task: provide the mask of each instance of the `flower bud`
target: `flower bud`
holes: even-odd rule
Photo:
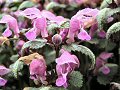
[[[62,42],[62,38],[59,34],[55,34],[52,38],[52,42],[56,45],[60,45]]]

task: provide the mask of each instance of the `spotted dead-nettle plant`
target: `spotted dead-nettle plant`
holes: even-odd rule
[[[0,0],[0,89],[9,90],[58,90],[92,90],[96,90],[95,85],[99,86],[101,89],[105,84],[104,88],[107,88],[107,86],[112,86],[112,90],[115,88],[119,88],[120,75],[119,71],[120,66],[119,53],[119,44],[120,39],[119,35],[120,29],[120,15],[119,0],[57,0],[15,0],[11,1],[7,0]],[[111,84],[116,84],[117,86],[113,85]]]

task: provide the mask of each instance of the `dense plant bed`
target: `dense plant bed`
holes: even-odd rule
[[[0,90],[120,90],[120,0],[0,0]]]

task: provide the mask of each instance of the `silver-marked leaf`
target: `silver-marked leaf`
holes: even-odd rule
[[[22,54],[24,50],[24,49],[29,48],[33,49],[37,49],[41,48],[46,45],[47,41],[46,39],[36,39],[33,41],[28,41],[23,45],[22,50]]]
[[[71,86],[72,84],[72,86],[81,88],[83,84],[83,76],[80,72],[76,71],[72,71],[74,72],[71,72],[69,82]]]
[[[51,2],[46,6],[46,10],[48,10],[56,8],[65,8],[66,6],[67,5],[57,3],[55,2]]]
[[[108,29],[106,34],[106,38],[109,39],[111,35],[119,31],[120,31],[120,22],[117,22],[115,23]]]
[[[19,71],[20,72],[21,69],[22,71],[24,63],[22,61],[18,60],[16,62],[10,65],[10,68],[13,73],[14,77],[17,78],[18,76]]]
[[[20,5],[18,8],[18,10],[28,8],[35,6],[35,3],[34,3],[30,1],[25,1],[21,4]]]

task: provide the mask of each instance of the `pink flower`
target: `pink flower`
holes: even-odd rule
[[[19,40],[16,45],[16,48],[20,50],[24,44],[26,42],[22,40]]]
[[[10,71],[11,70],[3,66],[0,66],[0,76],[2,76],[8,74]],[[0,86],[4,86],[7,82],[8,81],[0,77]]]
[[[102,38],[105,38],[106,34],[106,32],[102,30],[103,31],[98,32],[98,36]]]
[[[36,32],[34,28],[32,28],[32,29],[25,33],[26,38],[29,40],[33,40],[37,37]]]
[[[102,73],[106,75],[110,73],[110,71],[109,67],[105,66],[104,66],[100,68],[100,71],[102,71]]]
[[[98,28],[98,24],[97,23],[93,25],[92,25],[90,29],[89,35],[92,37],[94,36]]]
[[[9,15],[5,15],[5,17],[4,15],[0,21],[0,23],[6,23],[7,25],[7,29],[3,32],[3,36],[9,37],[12,33],[11,30],[13,30],[13,31],[16,36],[19,36],[19,30],[17,20],[13,17]]]
[[[0,77],[0,86],[5,86],[5,85],[7,82],[8,81]]]
[[[26,33],[25,35],[28,40],[34,40],[40,33],[42,37],[48,37],[47,25],[47,21],[46,18],[42,17],[41,18],[37,18],[33,20],[33,28],[27,32]]]
[[[33,21],[35,30],[36,30],[36,34],[42,33],[41,34],[41,36],[44,37],[48,37],[47,25],[47,21],[46,18],[42,17],[43,18],[38,18]]]
[[[48,22],[53,22],[59,25],[65,21],[67,20],[65,18],[61,16],[57,16],[52,13],[52,12],[44,10],[40,11],[40,10],[34,7],[31,8],[28,8],[23,11],[17,11],[15,14],[17,15],[18,13],[18,16],[21,15],[28,18],[29,19],[31,19],[33,23],[31,24],[33,24],[33,28],[25,34],[26,38],[29,40],[34,40],[38,35],[39,37],[40,33],[43,38],[45,37],[48,37],[48,33],[47,26]]]
[[[56,17],[52,12],[44,10],[42,10],[41,15],[49,20],[51,20],[55,18]]]
[[[82,27],[81,30],[79,34],[78,33],[78,38],[82,40],[87,40],[85,41],[91,40],[90,34],[89,36],[88,34]]]
[[[10,69],[5,68],[7,67],[1,66],[0,67],[0,76],[2,76],[10,72]]]
[[[105,64],[107,59],[113,56],[113,53],[103,52],[96,58],[96,67],[98,67],[98,68],[104,65]]]
[[[21,15],[30,19],[34,19],[40,17],[41,13],[40,10],[34,7],[30,8],[28,8],[23,11],[20,11],[18,12],[20,16]]]
[[[56,64],[57,62],[56,69],[58,77],[58,79],[56,81],[56,85],[59,86],[64,86],[66,88],[68,86],[67,82],[67,78],[68,74],[72,71],[77,67],[79,67],[79,62],[78,58],[74,55],[71,55],[69,52],[65,51],[64,51],[60,57],[56,59]]]
[[[103,71],[102,72],[105,74],[109,73],[110,68],[108,71],[108,67],[105,66],[106,62],[107,64],[107,59],[113,56],[113,53],[103,52],[96,58],[96,66],[94,71],[95,75],[97,73],[99,69]],[[101,68],[102,66],[102,69]]]
[[[46,80],[46,64],[44,59],[39,59],[41,60],[35,59],[31,61],[33,62],[30,63],[29,71],[30,69],[30,78],[32,79],[36,79],[42,82],[45,80]]]
[[[78,32],[80,28],[80,24],[79,20],[75,19],[71,19],[70,24],[70,28],[68,34],[68,39],[69,37],[68,42],[74,42],[74,38],[77,31]]]
[[[83,28],[84,29],[89,27],[96,23],[96,17],[98,13],[99,10],[96,9],[86,8],[85,9],[78,11],[77,14],[72,17],[70,23],[70,29],[68,35],[68,39],[69,37],[68,42],[74,42],[74,38],[77,33],[78,33],[81,28]],[[90,40],[90,36],[89,39],[87,40]]]
[[[114,55],[112,54],[114,53],[103,52],[98,56],[102,59],[105,60],[106,60]]]

